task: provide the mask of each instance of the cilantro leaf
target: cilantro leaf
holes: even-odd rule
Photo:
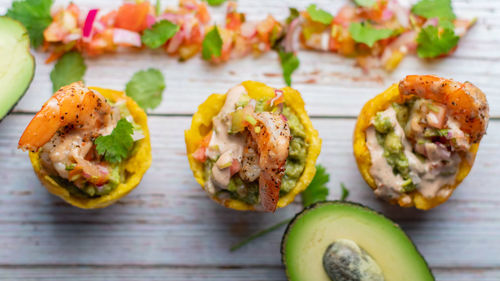
[[[359,6],[366,7],[373,7],[375,5],[376,1],[377,0],[354,0],[355,4]]]
[[[50,9],[54,0],[22,0],[13,2],[11,8],[7,11],[6,16],[17,20],[23,24],[28,31],[31,43],[31,44],[35,49],[43,43],[43,31],[49,26],[52,20]]]
[[[422,28],[418,35],[417,40],[418,45],[417,48],[417,53],[420,58],[434,58],[441,55],[449,53],[458,43],[460,37],[455,34],[453,29],[445,28],[440,32],[439,28],[435,26],[429,25],[429,26]]]
[[[342,201],[346,200],[349,195],[350,192],[349,191],[346,187],[344,183],[342,181],[340,184],[342,192],[340,200]]]
[[[223,42],[217,26],[213,26],[215,27],[207,33],[203,41],[202,46],[202,58],[205,60],[209,60],[213,58],[214,57],[220,57],[221,55],[222,46]]]
[[[227,0],[206,0],[207,3],[211,6],[218,6],[224,3]]]
[[[300,12],[296,8],[290,7],[289,10],[289,15],[286,19],[286,23],[289,24],[294,20],[300,16]]]
[[[316,165],[316,173],[314,177],[306,190],[301,194],[302,198],[303,207],[307,207],[317,202],[326,200],[329,193],[329,191],[326,185],[329,182],[330,176],[326,171],[326,169],[321,165]]]
[[[317,4],[312,4],[307,7],[307,11],[309,15],[313,21],[328,25],[332,22],[333,18],[333,16],[328,12],[322,9],[318,9],[316,5]]]
[[[375,28],[367,23],[351,23],[349,27],[349,32],[351,36],[355,41],[359,43],[363,43],[369,46],[369,47],[373,47],[374,43],[382,39],[390,37],[394,32],[392,29],[384,29],[386,28],[380,29]]]
[[[283,76],[285,81],[288,86],[291,86],[291,76],[294,71],[299,67],[300,63],[299,59],[298,58],[293,52],[286,52],[282,50],[279,50],[278,53],[280,58],[280,62],[283,70]]]
[[[67,85],[71,83],[84,80],[82,79],[86,71],[86,66],[83,58],[81,54],[77,52],[73,51],[65,54],[58,60],[50,74],[50,76],[53,86],[53,92],[57,91],[63,86]]]
[[[455,20],[456,16],[453,11],[451,4],[451,0],[421,0],[413,6],[411,11],[415,14],[427,18],[437,18],[447,20]]]
[[[96,150],[99,155],[104,155],[105,161],[112,163],[117,163],[128,157],[134,141],[132,137],[133,131],[133,125],[125,119],[123,118],[118,121],[116,126],[110,135],[102,136],[97,137],[94,142],[96,145]]]
[[[145,110],[149,108],[153,109],[157,107],[161,102],[162,98],[162,94],[166,86],[164,76],[158,69],[150,68],[151,69],[139,71],[134,74],[131,79],[126,85],[126,95],[130,97],[136,101],[139,106]]]
[[[146,29],[141,37],[142,42],[149,48],[154,49],[159,47],[166,43],[168,39],[172,38],[179,30],[179,26],[167,20],[161,20],[153,25],[150,29]]]

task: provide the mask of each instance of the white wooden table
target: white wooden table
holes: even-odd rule
[[[500,1],[480,0],[458,0],[453,2],[457,15],[464,17],[479,17],[478,23],[460,44],[458,51],[451,57],[436,62],[423,62],[414,57],[406,58],[393,74],[364,74],[354,66],[354,61],[334,55],[302,51],[299,55],[302,65],[293,77],[294,87],[301,91],[314,124],[323,140],[323,148],[318,162],[326,166],[331,175],[330,199],[339,198],[340,182],[344,182],[351,192],[350,200],[362,203],[382,212],[400,224],[411,237],[427,260],[438,280],[500,280],[500,76]],[[257,59],[248,58],[212,67],[197,58],[181,64],[160,51],[110,55],[86,60],[88,68],[85,78],[88,85],[122,89],[135,71],[149,67],[161,68],[166,78],[167,86],[162,104],[150,114],[149,123],[152,134],[153,164],[136,190],[113,206],[99,210],[85,211],[70,206],[47,192],[35,177],[26,153],[16,149],[18,138],[33,115],[52,94],[49,73],[53,66],[43,64],[47,54],[35,52],[37,66],[35,78],[28,92],[11,114],[0,123],[0,280],[285,280],[279,249],[283,228],[233,253],[228,252],[229,246],[241,240],[250,234],[291,216],[301,209],[299,201],[273,214],[245,213],[224,209],[209,200],[193,178],[186,159],[183,132],[189,127],[191,115],[205,98],[213,92],[221,93],[241,81],[250,79],[265,82],[276,87],[283,86],[280,68],[274,52]],[[436,74],[461,81],[470,80],[485,91],[490,103],[492,116],[487,135],[482,142],[475,165],[470,174],[446,204],[427,212],[397,208],[377,200],[359,175],[352,153],[351,137],[357,114],[367,100],[407,74]],[[305,7],[310,1],[292,1],[240,0],[239,5],[251,20],[260,18],[267,12],[286,18],[288,6]],[[122,1],[76,0],[77,4],[88,7],[117,7]],[[318,5],[335,12],[345,1],[317,0]],[[0,0],[0,15],[11,5],[10,0]],[[224,10],[213,8],[217,21],[222,19]]]

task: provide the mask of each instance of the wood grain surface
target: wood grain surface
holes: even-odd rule
[[[331,173],[330,199],[339,198],[340,182],[344,182],[351,192],[349,199],[369,206],[385,214],[400,224],[413,240],[432,268],[438,280],[500,280],[500,120],[500,22],[500,1],[466,0],[452,2],[459,17],[479,17],[478,23],[462,41],[457,52],[450,58],[429,62],[408,56],[394,73],[364,73],[353,65],[355,61],[335,55],[303,51],[299,53],[301,68],[293,75],[294,87],[302,92],[314,124],[323,140],[323,149],[318,161]],[[139,187],[116,204],[105,209],[88,211],[76,209],[46,192],[34,175],[27,154],[15,149],[19,136],[33,115],[51,95],[50,72],[53,66],[44,64],[45,54],[35,51],[37,66],[35,78],[28,92],[12,113],[0,123],[0,280],[286,280],[280,258],[279,248],[283,229],[272,233],[233,253],[229,252],[229,247],[252,233],[293,215],[302,208],[299,201],[273,214],[238,212],[222,208],[209,200],[193,178],[186,159],[183,133],[190,123],[190,117],[200,103],[212,92],[222,92],[244,80],[258,80],[277,87],[283,87],[280,68],[275,54],[233,61],[221,66],[211,66],[197,58],[182,64],[160,52],[130,51],[86,60],[88,68],[85,78],[88,85],[122,89],[134,72],[150,67],[160,68],[166,77],[167,88],[162,104],[150,114],[149,125],[152,133],[153,163]],[[427,212],[397,208],[376,199],[359,174],[352,153],[351,136],[358,112],[367,100],[405,75],[414,74],[434,74],[475,83],[487,94],[493,118],[481,145],[474,168],[447,203]],[[248,13],[249,19],[258,19],[268,12],[282,18],[286,17],[288,6],[305,7],[310,1],[253,1],[239,0],[240,10]],[[122,1],[75,0],[77,4],[87,7],[116,8]],[[345,1],[317,0],[318,5],[334,13]],[[10,6],[11,0],[0,0],[0,15]],[[222,18],[224,8],[213,9],[216,20]],[[161,1],[165,5],[176,1]],[[67,2],[56,1],[57,5]]]

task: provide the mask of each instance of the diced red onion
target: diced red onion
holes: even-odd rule
[[[154,16],[150,14],[148,14],[146,18],[147,26],[149,28],[153,25],[155,24],[156,20]]]
[[[384,9],[383,13],[382,11],[382,19],[383,21],[387,21],[391,19],[394,15],[394,14],[391,10],[387,9]]]
[[[275,89],[275,97],[270,100],[270,105],[273,106],[274,106],[274,102],[279,99],[279,98],[283,96],[283,92],[281,90],[277,89]]]
[[[280,116],[286,123],[288,120],[282,113]]]
[[[251,22],[244,22],[241,26],[240,28],[240,32],[243,37],[250,38],[254,37],[257,33],[257,31],[255,23]]]
[[[183,30],[180,30],[169,40],[166,51],[169,53],[174,53],[179,47],[182,43],[183,42],[184,34]]]
[[[85,40],[90,39],[94,22],[96,18],[97,12],[98,14],[98,9],[91,9],[88,13],[86,18],[85,21],[83,29],[83,39]]]
[[[128,45],[136,47],[140,47],[141,45],[141,37],[139,33],[119,28],[114,28],[113,33],[113,42],[116,44],[121,44]]]
[[[424,24],[423,27],[430,26],[428,25],[438,26],[439,22],[439,19],[437,18],[432,18],[428,19]]]
[[[166,20],[170,21],[174,23],[178,23],[183,16],[171,13],[166,13],[164,14],[159,16],[157,20]]]
[[[72,33],[63,38],[63,43],[66,44],[79,39],[82,37],[81,34],[77,33]]]
[[[300,22],[299,18],[297,18],[290,22],[287,33],[284,40],[284,44],[285,52],[293,52],[297,51],[298,47],[298,43],[299,41],[297,37],[299,36],[299,30]]]

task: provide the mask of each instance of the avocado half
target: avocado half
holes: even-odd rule
[[[5,16],[0,16],[0,121],[11,111],[27,90],[34,76],[35,64],[34,58],[30,52],[30,42],[27,30],[20,22]]]
[[[295,216],[288,226],[283,237],[281,245],[282,261],[285,265],[287,277],[291,281],[304,281],[308,280],[323,281],[338,281],[329,277],[324,265],[324,254],[333,242],[349,240],[356,244],[371,257],[382,271],[383,279],[376,280],[395,281],[403,280],[408,281],[421,281],[434,280],[432,273],[424,259],[410,239],[399,226],[381,214],[369,208],[359,204],[342,201],[327,201],[314,204]],[[343,276],[340,280],[375,280],[371,278],[360,278],[358,268],[350,269],[351,273],[350,277]],[[333,268],[334,271],[346,273],[346,268]]]

